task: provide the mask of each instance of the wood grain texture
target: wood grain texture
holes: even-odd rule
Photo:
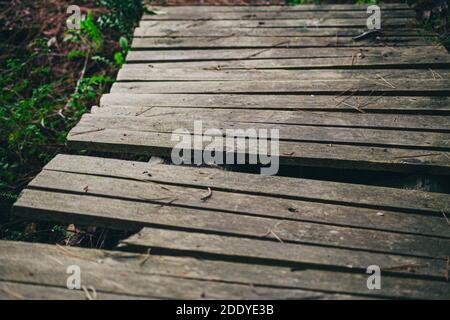
[[[255,28],[266,27],[270,28],[274,27],[278,28],[291,27],[332,27],[361,28],[367,28],[367,15],[366,17],[346,19],[347,18],[327,18],[321,19],[316,17],[310,18],[284,19],[262,20],[209,20],[205,18],[194,20],[160,20],[156,21],[152,20],[140,20],[140,27],[152,27],[156,26],[172,28],[173,27],[177,27],[190,28],[202,26],[208,27],[212,26],[217,27],[236,27]],[[417,21],[413,18],[391,18],[383,20],[383,27],[413,27],[417,26]]]
[[[82,291],[64,289],[66,278],[65,267],[76,264],[81,266],[85,283],[97,289],[98,299],[119,297],[133,299],[158,297],[199,299],[204,298],[208,299],[222,297],[232,299],[238,299],[246,297],[260,298],[276,298],[276,294],[284,298],[336,299],[399,298],[405,299],[418,298],[442,298],[448,296],[448,286],[441,282],[418,279],[403,279],[383,274],[383,290],[368,290],[366,286],[367,274],[363,273],[311,269],[296,270],[286,267],[196,259],[188,257],[174,257],[101,250],[60,247],[49,245],[2,241],[0,247],[3,253],[0,266],[2,278],[10,281],[0,281],[0,296],[7,299],[38,298],[66,298],[87,299]],[[156,285],[152,280],[159,276],[165,285],[171,277],[173,282],[180,283],[181,289],[186,289],[186,283],[197,283],[200,288],[191,287],[189,293],[178,289],[178,284],[166,287]],[[41,285],[29,284],[33,282]]]
[[[350,91],[354,91],[360,94],[365,94],[382,93],[392,95],[450,95],[450,80],[444,80],[440,79],[432,80],[420,80],[399,79],[386,81],[370,79],[366,80],[354,79],[349,79],[345,80],[333,80],[261,81],[208,81],[176,82],[115,82],[111,89],[111,93],[173,93],[177,94],[198,93],[226,93],[224,94],[237,93],[284,94],[325,94],[329,95],[333,94],[338,95]]]
[[[154,15],[150,14],[144,14],[142,20],[196,20],[200,19],[211,20],[263,20],[292,19],[326,19],[330,18],[337,19],[357,19],[366,18],[370,15],[363,11],[332,11],[334,12],[320,11],[311,12],[305,11],[299,11],[295,12],[289,11],[259,11],[247,13],[248,12],[210,12],[186,11],[188,12],[168,12],[165,14]],[[392,19],[399,18],[415,18],[416,14],[413,10],[388,10],[383,12],[383,17]]]
[[[222,137],[250,137],[251,132],[255,132],[253,139],[262,131],[269,132],[273,130],[279,130],[279,141],[312,142],[327,144],[362,145],[370,146],[408,148],[414,149],[450,151],[450,133],[420,132],[405,130],[391,130],[359,128],[348,128],[320,126],[321,127],[278,123],[236,122],[218,118],[209,121],[195,122],[199,119],[166,119],[161,120],[150,117],[109,116],[85,114],[80,121],[80,126],[140,132],[154,132],[170,134],[181,128],[194,134],[194,130],[200,126],[200,132],[195,133],[207,136]],[[220,134],[208,133],[206,130],[214,128],[220,130]]]
[[[198,6],[180,6],[156,7],[156,11],[162,11],[169,14],[173,13],[192,12],[199,12],[203,13],[214,12],[279,12],[315,11],[362,11],[366,12],[368,6],[364,4],[322,4],[318,5],[312,4],[302,4],[300,5],[269,5],[271,6],[261,5],[229,6],[230,5]],[[381,10],[412,10],[407,4],[399,3],[384,3],[379,5]]]
[[[166,49],[170,48],[174,49],[209,48],[262,48],[285,47],[293,48],[316,47],[348,47],[373,46],[383,47],[388,46],[396,47],[407,46],[429,46],[433,44],[432,41],[422,37],[385,36],[380,39],[369,39],[356,42],[352,38],[335,36],[327,37],[264,37],[263,42],[261,37],[229,36],[220,37],[212,37],[211,39],[202,37],[195,38],[191,37],[169,37],[147,38],[134,38],[132,42],[131,48],[135,50],[142,49]]]
[[[2,241],[0,245],[3,255],[0,259],[0,295],[13,299],[53,299],[86,299],[86,294],[80,290],[68,290],[66,286],[67,276],[66,270],[69,265],[79,265],[82,272],[82,285],[95,288],[98,299],[253,299],[268,299],[277,297],[281,299],[296,298],[327,298],[332,299],[349,298],[350,295],[318,292],[285,286],[273,287],[262,285],[255,289],[247,280],[241,284],[224,274],[232,268],[232,264],[220,264],[224,268],[218,272],[210,272],[218,264],[196,263],[194,259],[178,258],[165,258],[111,251],[94,250],[47,245]],[[209,276],[219,278],[215,281],[210,281]],[[198,268],[189,267],[192,263]],[[222,280],[228,278],[229,282]],[[264,267],[259,268],[264,272]]]
[[[362,46],[357,48],[345,47],[324,47],[319,50],[316,48],[283,48],[247,49],[207,49],[165,50],[131,50],[126,57],[128,63],[147,62],[194,61],[249,60],[300,58],[304,60],[309,59],[304,65],[311,65],[315,60],[317,66],[332,65],[332,60],[329,58],[335,58],[344,65],[350,67],[352,66],[352,60],[354,66],[369,66],[372,64],[396,65],[405,64],[411,64],[417,67],[426,64],[431,65],[450,63],[450,58],[445,48],[438,46],[420,46],[412,47],[408,46],[395,48],[389,47],[366,47]],[[178,64],[178,68],[186,68],[186,64]],[[319,63],[320,59],[324,59],[326,63]],[[300,59],[295,62],[300,66]],[[129,64],[124,67],[132,67]],[[335,61],[334,65],[339,66]]]
[[[205,70],[201,68],[178,68],[168,69],[162,68],[157,64],[150,67],[146,64],[125,64],[121,69],[117,77],[118,81],[186,81],[271,81],[318,80],[358,80],[362,82],[369,80],[376,83],[383,83],[385,87],[390,83],[395,86],[395,84],[404,80],[426,80],[435,83],[437,73],[442,79],[450,79],[450,72],[445,69],[436,69],[431,72],[430,70],[416,69],[387,70],[381,69],[359,70],[267,70],[262,69],[244,70],[210,70]]]
[[[256,109],[251,112],[247,110],[207,107],[203,108],[179,107],[157,107],[109,105],[105,107],[92,107],[91,114],[98,116],[151,118],[155,121],[166,122],[170,114],[170,121],[213,121],[219,119],[226,122],[247,123],[257,123],[303,125],[322,127],[322,126],[337,127],[360,128],[396,129],[400,130],[407,129],[422,131],[446,132],[450,131],[450,118],[446,116],[416,115],[406,114],[380,114],[353,112],[343,112],[291,110],[266,110]],[[359,104],[368,99],[360,97]]]
[[[441,209],[450,205],[450,196],[446,194],[370,186],[326,181],[261,175],[227,171],[209,168],[201,168],[166,165],[155,165],[150,168],[147,163],[79,156],[59,155],[44,168],[48,170],[75,172],[99,175],[109,175],[114,174],[120,176],[127,172],[126,176],[148,181],[166,183],[170,181],[176,184],[196,186],[205,188],[210,187],[217,190],[223,190],[263,195],[272,195],[283,198],[300,199],[322,199],[322,202],[357,203],[361,206],[370,206],[378,208],[394,208],[402,210],[413,210],[425,212],[433,212],[441,217]],[[151,177],[146,174],[147,170],[151,170]]]
[[[122,230],[137,230],[142,227],[167,228],[195,232],[205,232],[266,240],[278,241],[276,237],[287,243],[304,244],[354,250],[361,252],[370,252],[418,257],[445,259],[449,255],[450,239],[432,238],[416,235],[397,234],[388,232],[322,225],[290,220],[281,220],[249,216],[244,213],[232,214],[218,210],[212,211],[202,208],[201,203],[191,200],[192,208],[180,207],[190,202],[183,199],[186,193],[197,194],[192,189],[178,193],[176,198],[156,192],[149,193],[150,199],[168,199],[145,204],[139,197],[134,196],[134,201],[118,200],[124,195],[115,195],[113,199],[105,199],[101,193],[105,191],[97,187],[100,183],[105,183],[106,179],[89,177],[81,180],[74,186],[75,192],[66,187],[60,193],[30,190],[25,191],[18,206],[17,213],[21,216],[43,219],[67,223],[90,224]],[[233,203],[240,198],[232,194],[218,193],[223,198]],[[270,199],[252,197],[266,206],[272,206]],[[93,189],[88,195],[84,195],[78,190],[86,186]],[[58,176],[64,179],[79,177],[72,174]],[[47,181],[58,175],[47,174]],[[68,191],[80,193],[77,195],[63,193]],[[109,182],[117,186],[117,182],[110,178]],[[164,204],[172,201],[169,206]],[[127,198],[133,199],[133,194]],[[87,183],[81,188],[83,182]],[[121,187],[129,185],[124,183]]]
[[[271,156],[279,156],[280,164],[354,169],[382,171],[409,172],[423,172],[444,175],[449,174],[450,160],[447,153],[443,152],[426,150],[414,150],[398,148],[392,148],[331,144],[320,144],[284,141],[279,141],[279,153],[270,153]],[[92,127],[78,126],[69,133],[67,139],[69,147],[75,149],[122,153],[120,152],[149,155],[155,155],[163,157],[170,157],[174,147],[180,147],[192,151],[201,149],[194,149],[189,145],[182,145],[172,140],[172,135],[167,133],[120,130]],[[231,154],[235,152],[216,141],[213,146],[208,142],[202,143],[202,150],[207,145]],[[242,151],[248,155],[258,155],[257,151],[246,148]]]
[[[372,253],[366,255],[342,249],[331,249],[320,247],[310,247],[305,245],[232,237],[189,232],[145,228],[134,236],[122,242],[136,250],[140,250],[144,252],[149,248],[155,249],[157,248],[175,250],[190,255],[200,254],[219,255],[225,260],[231,259],[254,260],[262,264],[279,265],[289,265],[295,269],[295,265],[301,269],[315,264],[328,265],[341,269],[354,269],[365,270],[368,265],[378,265],[382,270],[387,271],[391,270],[395,273],[407,275],[412,273],[412,268],[408,270],[394,270],[396,266],[412,265],[421,266],[414,269],[414,275],[429,276],[441,281],[445,281],[446,261],[435,260],[431,259],[411,258]]]
[[[216,37],[239,36],[251,36],[264,37],[268,36],[289,37],[301,37],[306,36],[329,37],[338,35],[340,37],[354,37],[368,30],[364,28],[323,28],[311,27],[295,28],[291,27],[283,28],[264,28],[264,25],[257,28],[229,27],[231,28],[209,26],[211,27],[201,25],[189,28],[175,27],[174,28],[160,27],[158,25],[151,27],[137,27],[134,32],[134,37],[179,37]],[[432,33],[416,28],[392,28],[383,30],[383,35],[388,36],[412,36],[416,37],[420,34],[431,36]]]
[[[278,110],[334,111],[359,113],[352,106],[361,105],[361,97],[345,95],[347,104],[339,103],[340,99],[337,95],[275,95],[261,94],[255,95],[233,94],[155,94],[110,93],[103,95],[100,101],[100,107],[119,106],[126,106],[141,107],[140,112],[152,107],[171,107],[179,109],[186,108],[211,108],[215,110],[223,109],[238,110],[247,110],[252,114],[257,110]],[[374,95],[374,99],[369,99],[367,104],[359,108],[368,113],[397,113],[420,114],[445,114],[450,112],[450,98],[442,96],[438,97],[426,96],[409,97],[405,96],[380,96]]]

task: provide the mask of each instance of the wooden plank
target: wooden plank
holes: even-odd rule
[[[4,281],[0,281],[0,300],[88,300],[88,297],[84,291],[80,290],[69,290],[66,288],[56,286],[42,285],[33,283]],[[143,299],[137,296],[133,296],[116,294],[112,294],[101,292],[96,292],[96,300],[138,300]],[[29,261],[22,261],[25,263],[29,263]]]
[[[315,247],[304,245],[242,238],[180,231],[145,228],[136,235],[122,242],[133,250],[146,252],[149,248],[153,250],[162,249],[172,250],[184,255],[191,255],[200,254],[213,256],[219,259],[233,260],[240,259],[275,265],[289,265],[293,268],[297,267],[302,269],[311,265],[325,265],[332,266],[341,270],[350,269],[366,270],[369,265],[377,265],[384,271],[407,275],[412,273],[412,268],[408,271],[400,270],[399,266],[411,265],[420,267],[414,269],[414,275],[427,276],[444,282],[447,266],[445,260],[440,260],[404,257],[374,253],[364,254],[355,251],[333,248]]]
[[[243,80],[252,81],[283,81],[306,80],[355,80],[366,81],[369,79],[373,82],[388,85],[383,79],[389,82],[394,81],[393,85],[406,80],[425,80],[433,82],[439,77],[439,79],[450,79],[450,70],[442,69],[429,70],[415,69],[387,70],[383,69],[357,70],[276,70],[270,69],[266,70],[262,69],[244,70],[239,69],[235,70],[206,70],[198,68],[184,68],[180,63],[180,68],[176,69],[169,69],[161,68],[158,64],[148,67],[148,64],[125,64],[118,73],[117,81],[239,81]]]
[[[442,46],[426,46],[408,47],[406,46],[397,48],[387,47],[359,47],[358,49],[346,47],[324,47],[319,50],[316,48],[268,48],[264,50],[256,49],[221,49],[185,50],[181,51],[177,50],[154,50],[150,52],[143,50],[133,50],[128,53],[127,58],[127,62],[165,62],[176,61],[231,60],[264,59],[309,58],[311,62],[318,58],[340,58],[341,60],[346,57],[345,64],[351,66],[351,60],[353,60],[353,64],[362,65],[368,65],[366,58],[373,63],[379,60],[379,63],[391,64],[408,63],[420,65],[425,64],[420,61],[426,61],[429,65],[441,63],[450,63],[449,53]],[[416,58],[415,62],[410,59]]]
[[[448,228],[444,217],[425,216],[393,211],[368,209],[348,206],[324,204],[304,201],[276,199],[264,196],[249,195],[218,191],[214,191],[214,201],[204,204],[198,196],[199,189],[175,186],[170,189],[178,191],[176,200],[173,194],[160,196],[164,191],[153,188],[144,192],[120,192],[120,188],[146,186],[142,184],[117,178],[97,177],[90,175],[44,171],[31,186],[32,190],[26,190],[15,207],[15,214],[32,219],[55,221],[62,223],[92,224],[115,229],[134,231],[143,227],[176,227],[180,229],[193,229],[208,230],[218,233],[239,234],[246,237],[276,239],[268,231],[273,230],[279,238],[289,242],[298,242],[329,246],[336,246],[380,252],[388,252],[413,256],[444,257],[448,252]],[[75,182],[59,182],[52,189],[47,183],[56,177],[66,178],[80,178]],[[241,200],[242,204],[234,208],[230,200]],[[321,217],[320,213],[337,215],[328,217]],[[380,240],[375,243],[365,241],[370,238]],[[251,205],[253,200],[261,201],[261,204]],[[219,200],[223,200],[230,205],[220,205]],[[81,192],[87,185],[90,192]],[[294,207],[302,209],[295,213]],[[400,222],[394,226],[389,222]]]
[[[450,80],[446,79],[427,80],[415,79],[399,79],[386,81],[369,79],[365,80],[355,79],[349,79],[345,80],[322,80],[270,81],[208,81],[176,82],[118,82],[114,83],[111,89],[111,93],[132,93],[136,94],[159,93],[173,93],[178,94],[195,93],[210,94],[214,93],[227,94],[255,93],[264,94],[315,94],[338,95],[350,91],[354,91],[359,95],[378,94],[401,95],[411,95],[415,96],[422,95],[450,95]]]
[[[13,242],[5,242],[2,246],[2,252],[9,252],[8,256],[3,258],[0,264],[1,278],[17,283],[37,283],[45,286],[65,288],[68,275],[66,271],[69,265],[79,265],[82,272],[82,284],[94,287],[100,299],[104,291],[109,296],[115,294],[124,295],[129,298],[186,299],[229,299],[233,298],[250,299],[278,299],[313,297],[340,298],[338,293],[337,295],[292,288],[274,288],[262,285],[255,288],[249,284],[240,284],[234,281],[227,283],[223,281],[210,281],[206,278],[198,275],[204,273],[205,268],[200,267],[199,271],[190,270],[188,263],[193,259],[176,259],[152,257],[144,255],[122,253],[111,251],[105,251],[34,244],[21,245]],[[63,289],[69,297],[71,292],[77,293],[85,298],[84,292]],[[226,269],[232,269],[226,264],[220,264]],[[39,296],[39,292],[29,290],[33,294]],[[15,253],[5,247],[11,247],[15,249]],[[21,289],[16,287],[10,289],[15,290]]]
[[[214,196],[207,201],[202,201],[198,195],[199,191],[195,187],[190,187],[184,182],[183,187],[175,186],[177,180],[172,180],[170,190],[177,190],[177,200],[168,204],[167,195],[156,197],[150,193],[160,193],[166,189],[156,188],[147,182],[139,180],[144,171],[153,170],[151,166],[140,163],[119,162],[111,160],[105,161],[100,168],[101,159],[72,158],[60,154],[37,178],[32,181],[30,188],[44,190],[41,194],[43,200],[47,189],[56,189],[64,193],[78,194],[82,191],[85,196],[100,196],[144,203],[148,206],[154,203],[158,203],[158,207],[154,209],[156,214],[160,212],[168,212],[172,206],[188,208],[217,212],[221,211],[241,215],[266,218],[336,226],[346,228],[350,227],[360,229],[364,229],[415,235],[422,235],[449,239],[448,228],[444,215],[433,215],[433,211],[426,215],[419,215],[386,210],[381,208],[371,209],[356,207],[357,202],[351,201],[346,205],[340,205],[321,203],[319,198],[312,201],[306,201],[276,197],[265,198],[271,195],[256,195],[240,193],[233,193],[233,202],[227,200],[230,196],[229,191],[214,190]],[[83,164],[90,162],[93,171],[86,171],[69,165],[74,161],[79,161]],[[50,186],[47,177],[56,175],[77,176],[74,180],[62,179],[56,180]],[[21,214],[28,214],[25,205],[18,209],[24,201],[23,197],[15,206],[15,210]],[[134,211],[126,210],[121,213],[122,217],[125,213],[130,225]],[[65,166],[57,166],[52,164],[59,161],[68,161]],[[114,165],[118,165],[125,173],[114,170]],[[139,175],[134,172],[130,172],[131,167],[141,171]],[[30,217],[36,214],[37,208],[33,207],[34,211],[29,211]],[[159,169],[166,173],[170,168],[164,166]],[[145,222],[145,216],[139,216],[139,221]],[[182,171],[176,174],[185,175],[188,171]],[[120,227],[125,228],[128,224],[122,223]],[[136,185],[145,185],[143,188],[136,188]],[[83,189],[88,186],[88,195]],[[56,197],[55,190],[51,195]],[[86,183],[86,179],[94,180]],[[192,174],[199,175],[194,170]],[[33,191],[27,191],[28,196]],[[270,207],[264,204],[270,202]],[[101,181],[108,181],[104,185]],[[99,214],[96,219],[101,219]],[[55,218],[53,214],[50,219]],[[234,205],[239,202],[239,206]]]
[[[280,141],[279,146],[279,152],[272,152],[270,156],[279,158],[280,164],[353,169],[401,172],[418,172],[443,175],[450,174],[450,160],[447,153],[441,151],[417,150],[362,146],[304,143],[300,142]],[[189,145],[181,145],[175,141],[171,141],[172,135],[166,133],[144,132],[78,126],[69,133],[67,140],[69,147],[73,149],[99,151],[118,153],[124,152],[144,155],[154,155],[169,158],[174,147],[184,148],[188,150],[195,150]],[[236,153],[230,149],[227,149],[216,141],[218,145],[204,142],[201,150],[207,145],[212,148],[230,153]],[[258,156],[257,150],[249,149],[247,145],[242,154]]]
[[[184,28],[177,26],[173,28],[165,27],[160,27],[158,25],[151,27],[137,27],[134,32],[134,37],[167,37],[171,36],[182,37],[216,37],[235,36],[268,37],[266,36],[291,37],[295,36],[299,37],[306,36],[328,37],[337,35],[340,37],[354,37],[368,30],[365,28],[320,28],[314,27],[292,28],[266,28],[262,27],[256,28],[237,28],[233,27],[229,28],[211,26],[211,27],[201,25],[196,27]],[[422,29],[414,28],[391,28],[383,31],[383,36],[412,36],[416,37],[420,35],[424,36],[433,34]]]
[[[198,6],[168,6],[160,8],[156,7],[156,11],[162,11],[167,13],[196,12],[253,12],[270,12],[277,11],[275,12],[318,11],[362,11],[366,12],[367,8],[367,4],[322,4],[318,5],[314,4],[303,4],[299,5],[243,5],[245,6],[237,5],[228,6],[230,5]],[[384,3],[382,4],[378,4],[381,10],[408,10],[412,9],[406,4],[402,3]]]
[[[356,112],[355,113],[345,112],[319,112],[313,111],[261,110],[257,109],[250,112],[248,110],[236,109],[193,108],[161,107],[150,107],[110,105],[106,107],[98,107],[94,106],[91,110],[92,115],[107,116],[151,118],[155,121],[167,121],[167,115],[173,121],[191,120],[212,121],[218,119],[228,122],[264,123],[294,124],[299,125],[365,128],[394,129],[412,129],[420,131],[431,131],[450,132],[450,118],[446,116],[412,115],[386,114],[372,114]],[[364,98],[360,98],[359,105],[363,104]],[[345,98],[341,98],[337,103]]]
[[[298,11],[294,12],[290,11],[257,11],[249,13],[245,12],[208,12],[190,11],[184,12],[181,11],[177,12],[168,12],[165,14],[153,15],[155,14],[144,14],[141,20],[154,20],[158,21],[163,20],[196,20],[200,19],[213,20],[255,20],[306,19],[327,19],[331,18],[338,19],[355,19],[368,18],[370,15],[363,11],[333,11],[335,12],[319,11],[312,12],[304,11]],[[386,11],[382,11],[382,18],[415,18],[417,14],[412,10],[388,10]]]
[[[353,56],[343,57],[302,58],[258,59],[235,59],[215,60],[202,60],[201,55],[199,60],[194,59],[187,61],[183,61],[183,68],[201,68],[215,70],[228,70],[243,69],[247,70],[256,69],[325,69],[378,68],[387,68],[391,69],[396,68],[424,68],[428,69],[445,68],[449,67],[449,56],[435,57],[431,59],[417,61],[417,57],[412,56],[398,57],[370,57],[358,58],[359,51],[355,49]],[[158,67],[168,69],[179,69],[181,65],[177,60],[165,62],[158,59]],[[142,58],[143,53],[139,53],[141,54],[129,56],[133,59],[144,59],[142,60],[135,60],[132,62],[145,62],[146,58]],[[156,63],[152,62],[148,67],[154,67]],[[435,78],[440,78],[437,74]],[[152,55],[148,51],[147,54]]]
[[[275,27],[279,28],[286,27],[336,27],[359,28],[367,28],[367,17],[347,19],[343,18],[339,19],[334,17],[323,19],[314,17],[307,19],[303,18],[276,20],[228,20],[208,20],[204,18],[195,20],[160,20],[156,21],[148,20],[141,20],[139,25],[142,27],[151,27],[158,26],[172,28],[189,28],[201,26],[210,27],[234,27],[257,28],[262,27],[267,28]],[[413,27],[418,25],[416,19],[410,18],[388,18],[383,20],[382,27]]]
[[[66,247],[62,249],[47,245],[3,241],[0,246],[8,258],[7,265],[2,268],[4,278],[26,280],[32,278],[30,271],[41,281],[48,284],[57,283],[61,280],[50,276],[52,272],[62,279],[58,271],[64,266],[75,264],[82,265],[90,284],[97,288],[127,294],[154,295],[151,291],[154,287],[145,288],[149,281],[145,277],[157,275],[173,277],[181,282],[187,277],[204,281],[206,285],[203,298],[214,298],[218,295],[210,292],[208,282],[229,283],[240,283],[244,289],[251,285],[254,291],[253,297],[261,297],[266,288],[270,286],[281,289],[295,289],[298,299],[302,293],[307,293],[307,297],[320,299],[357,298],[442,298],[448,296],[448,285],[442,282],[417,279],[402,279],[383,274],[382,290],[370,290],[366,288],[367,273],[348,273],[325,270],[308,269],[293,271],[289,268],[268,266],[238,262],[231,263],[222,261],[200,260],[193,258],[185,258],[153,255],[144,255],[115,251],[106,251]],[[195,288],[193,294],[183,293],[191,299],[202,297],[202,292]],[[237,298],[245,295],[238,292],[238,296],[227,298]],[[178,294],[168,298],[176,298],[182,296]],[[136,278],[140,280],[142,284],[136,283]],[[169,289],[160,288],[158,292]]]
[[[339,97],[323,95],[279,95],[211,94],[151,94],[112,93],[101,96],[100,107],[121,106],[127,107],[129,106],[142,108],[139,113],[151,107],[171,107],[181,111],[184,108],[211,108],[215,110],[226,109],[235,110],[246,109],[252,113],[259,109],[264,110],[283,110],[332,111],[359,112],[352,107],[360,105],[361,97],[347,96],[346,104],[339,103]],[[380,96],[374,95],[374,99],[370,100],[368,104],[359,108],[367,112],[429,114],[448,114],[450,110],[450,97],[434,97]]]
[[[237,214],[228,212],[225,208],[217,205],[217,200],[221,199],[235,204],[239,199],[260,201],[262,205],[273,210],[272,199],[267,197],[245,196],[228,192],[214,192],[214,197],[218,196],[214,210],[210,204],[206,209],[198,195],[199,190],[194,188],[176,187],[170,186],[170,193],[157,186],[143,192],[119,192],[124,189],[131,186],[134,190],[139,187],[147,188],[148,183],[125,181],[115,178],[46,171],[42,173],[32,185],[33,190],[25,190],[15,208],[15,214],[32,219],[55,221],[61,223],[93,224],[99,227],[105,227],[123,230],[138,230],[143,227],[167,228],[188,231],[205,232],[238,236],[249,238],[263,239],[293,243],[309,244],[317,246],[334,247],[388,254],[445,259],[450,253],[450,236],[445,239],[409,234],[401,234],[370,229],[361,229],[342,226],[319,224],[293,220],[282,220],[266,217],[251,216],[241,209]],[[74,182],[60,182],[56,179],[81,179]],[[82,191],[87,185],[89,189],[87,193]],[[143,199],[157,199],[150,203]],[[348,208],[349,218],[352,211]]]
[[[325,47],[349,47],[374,46],[382,47],[387,46],[395,47],[410,46],[429,46],[433,44],[432,41],[422,37],[403,37],[399,36],[383,37],[380,40],[376,39],[371,39],[356,41],[348,37],[340,37],[335,35],[331,37],[265,37],[263,42],[261,37],[229,36],[205,38],[201,37],[196,38],[192,37],[168,37],[146,38],[133,38],[131,47],[135,50],[140,49],[166,49],[217,48],[267,48],[280,47],[284,48]]]
[[[377,208],[394,208],[399,211],[416,211],[432,213],[442,217],[442,209],[450,206],[450,196],[446,194],[389,188],[343,183],[315,180],[250,174],[226,171],[207,168],[190,168],[181,166],[157,165],[150,167],[147,163],[77,156],[59,155],[44,168],[50,170],[108,176],[123,176],[131,178],[138,181],[144,180],[149,182],[178,184],[183,186],[187,185],[218,190],[302,200],[318,200],[322,202],[346,204],[351,203],[356,206]],[[150,178],[147,174],[152,173]]]
[[[450,133],[421,132],[401,130],[390,130],[359,128],[320,127],[284,124],[228,122],[223,119],[217,118],[212,121],[202,121],[196,134],[203,134],[207,136],[220,136],[206,133],[206,130],[214,128],[221,130],[221,136],[249,138],[249,130],[255,130],[255,135],[262,130],[269,132],[274,129],[279,131],[279,139],[287,141],[312,142],[327,144],[364,145],[370,146],[389,147],[450,151]],[[78,125],[86,127],[93,127],[127,131],[173,133],[182,128],[194,134],[195,126],[195,120],[175,120],[171,117],[162,120],[151,117],[102,116],[101,115],[85,114]],[[243,132],[236,132],[232,130],[240,130]]]

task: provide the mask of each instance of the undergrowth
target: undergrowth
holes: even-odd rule
[[[68,132],[91,106],[97,104],[101,94],[108,90],[119,67],[124,63],[133,29],[146,8],[142,0],[59,1],[51,0],[29,1],[14,0],[6,6],[0,8],[0,33],[2,39],[0,61],[0,239],[52,242],[68,241],[72,244],[79,244],[84,241],[101,245],[105,243],[105,239],[99,239],[105,234],[105,230],[81,230],[74,226],[69,228],[49,223],[37,223],[10,217],[9,212],[11,204],[16,200],[21,190],[42,168],[51,159],[58,153],[68,152],[65,145],[66,136]],[[68,6],[74,4],[80,7],[83,15],[79,29],[67,29],[66,22],[69,15],[65,12]]]

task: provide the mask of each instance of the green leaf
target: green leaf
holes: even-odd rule
[[[122,66],[124,64],[125,60],[123,54],[120,52],[116,52],[114,55],[114,59],[116,63],[118,66]]]
[[[119,40],[119,44],[123,51],[126,52],[128,51],[128,41],[125,37],[121,36]]]
[[[73,50],[69,52],[67,56],[69,58],[67,59],[72,59],[81,57],[85,57],[87,53],[81,50]]]

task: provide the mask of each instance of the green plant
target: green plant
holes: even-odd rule
[[[128,41],[125,37],[121,37],[119,40],[119,44],[121,49],[122,50],[115,53],[114,56],[115,61],[118,66],[122,66],[124,64],[126,55],[127,55],[129,49],[128,45]]]
[[[355,3],[358,4],[378,4],[382,1],[376,0],[356,0]]]
[[[22,44],[3,39],[2,48],[7,48],[9,44],[14,43],[8,51],[2,52],[0,63],[0,238],[4,239],[58,243],[71,238],[65,226],[60,226],[45,222],[35,223],[7,215],[11,206],[24,186],[40,171],[42,167],[58,153],[66,151],[65,146],[66,135],[90,106],[97,104],[101,94],[107,90],[117,69],[124,61],[129,48],[127,37],[131,38],[132,28],[139,19],[144,9],[141,1],[122,0],[124,1],[98,1],[105,3],[110,3],[112,10],[105,12],[105,8],[95,8],[92,3],[85,2],[88,8],[93,8],[92,12],[103,12],[99,17],[116,17],[119,22],[116,26],[113,20],[102,24],[89,12],[81,22],[79,30],[70,30],[63,33],[55,29],[55,34],[44,37],[40,34],[24,38]],[[43,24],[41,30],[53,30],[55,21],[36,15],[32,16],[40,19],[36,25]],[[62,13],[59,21],[66,22],[66,16]],[[127,7],[128,12],[119,12]],[[141,7],[129,7],[133,4]],[[90,235],[85,241],[91,239]]]
[[[139,20],[143,13],[146,11],[144,1],[140,0],[99,0],[98,4],[108,9],[108,12],[99,16],[98,20],[99,26],[103,29],[113,29],[118,31],[129,39],[132,37],[131,31],[133,27]]]

